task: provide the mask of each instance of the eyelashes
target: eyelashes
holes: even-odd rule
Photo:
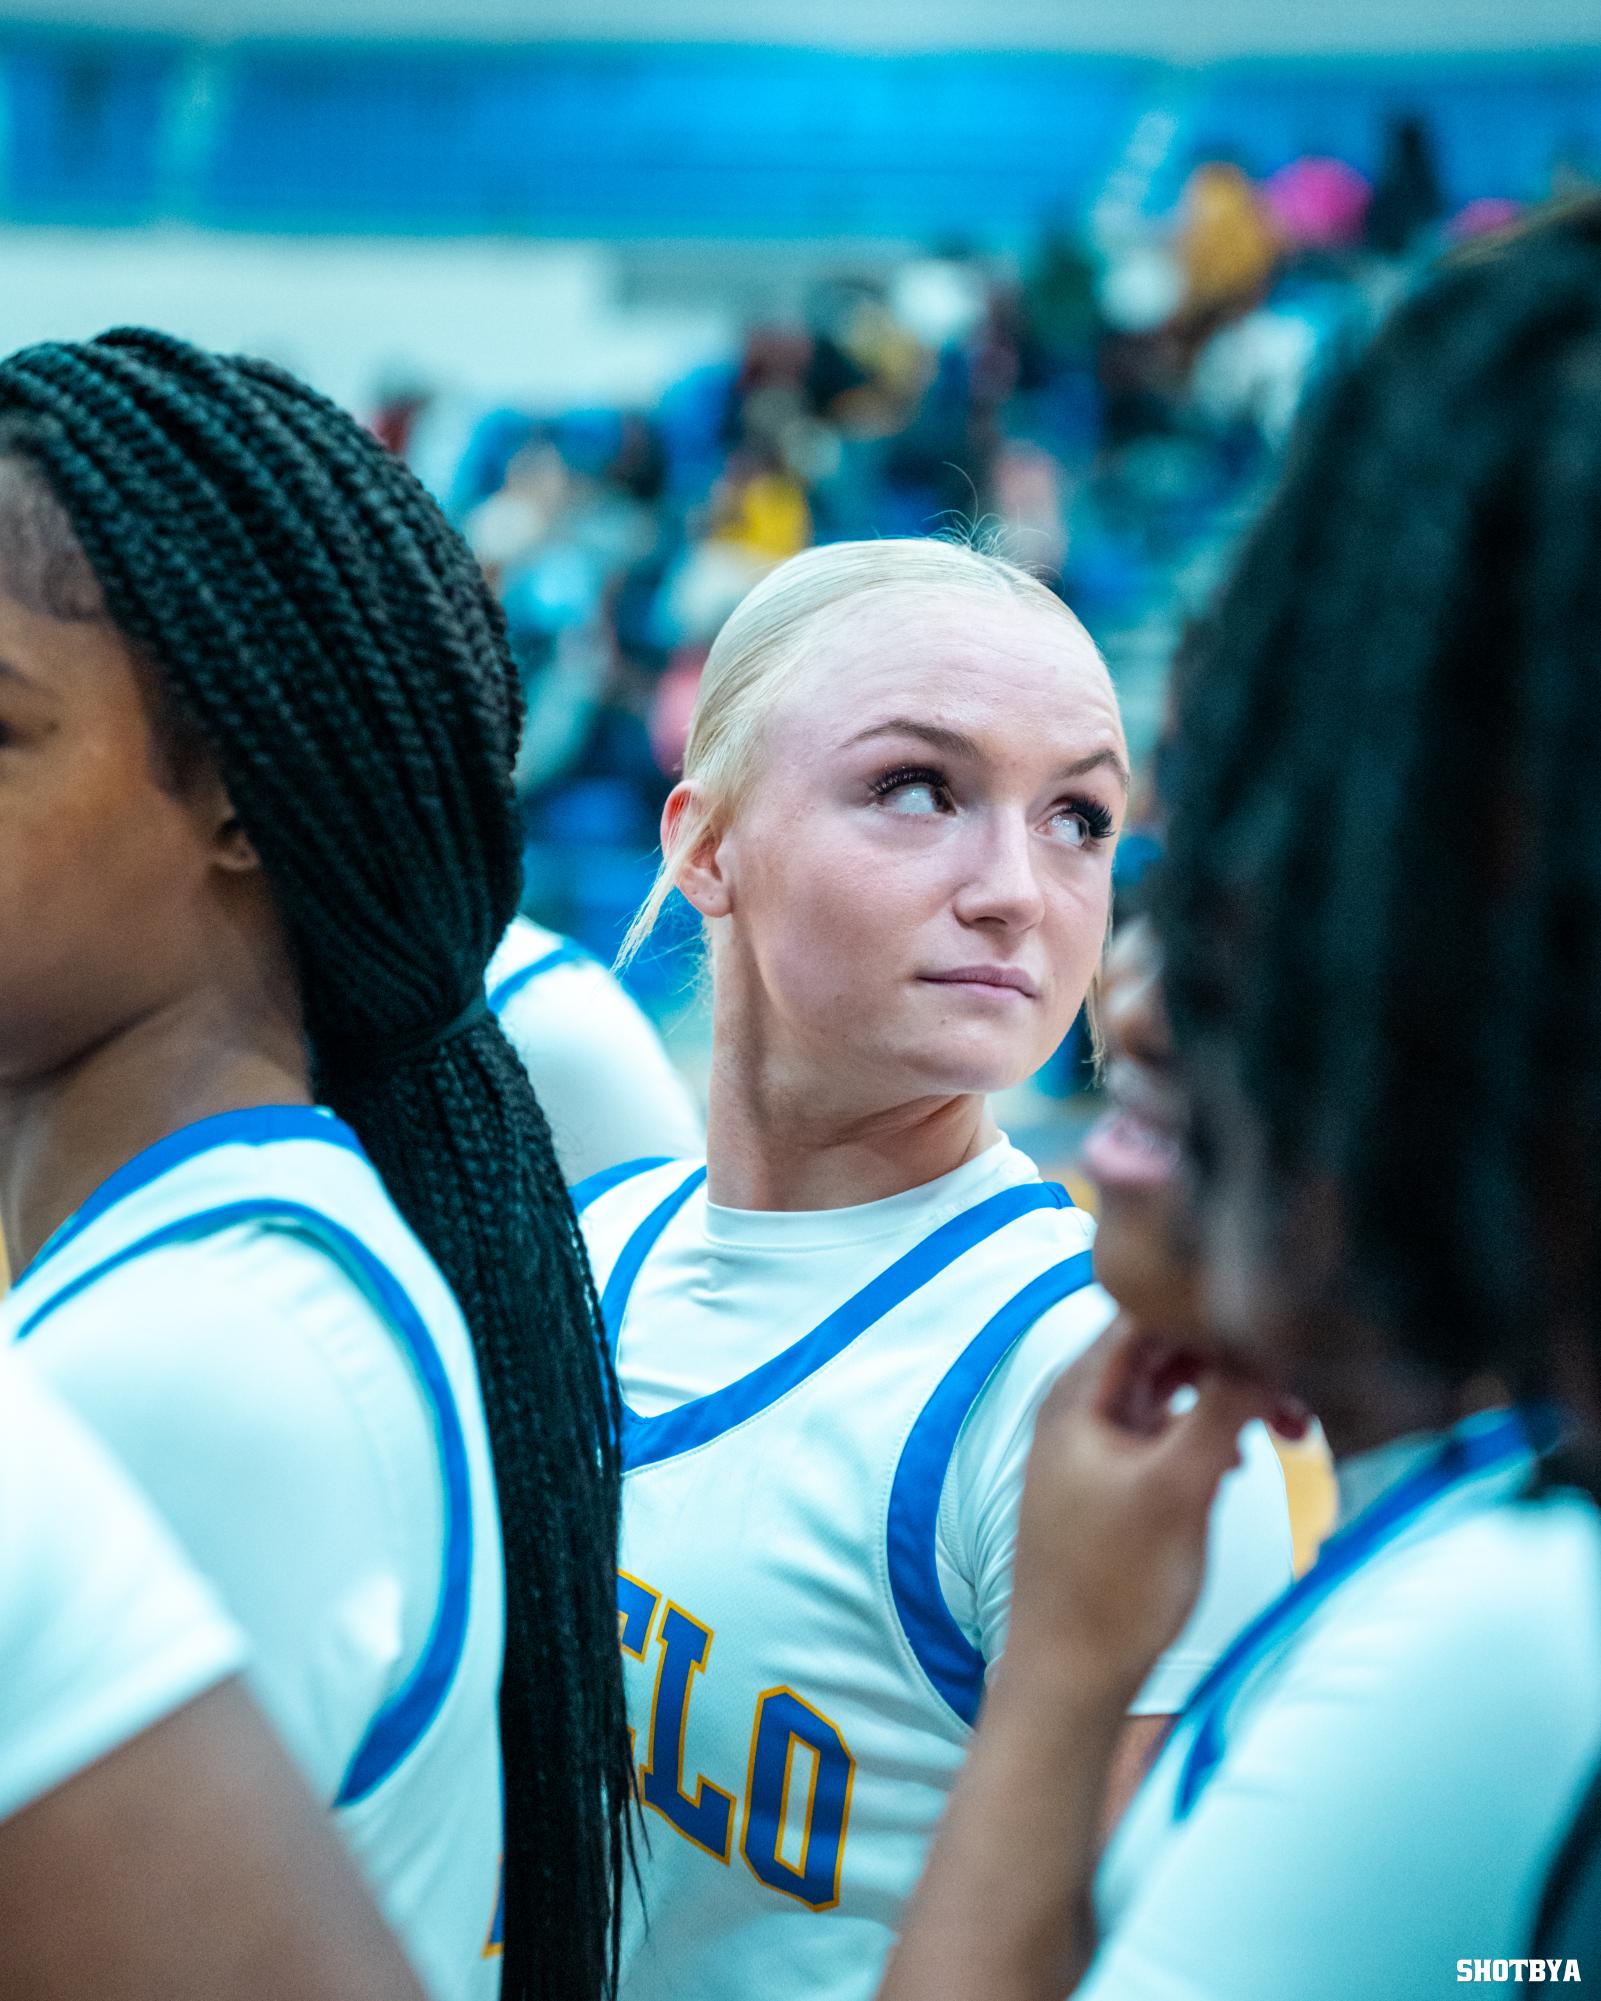
[[[902,766],[891,769],[872,781],[870,789],[874,798],[883,798],[909,785],[922,784],[945,800],[950,800],[949,784],[942,773],[930,767]]]
[[[890,768],[871,781],[869,789],[873,799],[884,800],[905,789],[916,786],[927,788],[942,811],[950,809],[954,802],[948,778],[940,769],[930,766],[903,765]],[[1102,842],[1112,835],[1115,823],[1113,811],[1096,798],[1085,796],[1061,799],[1054,809],[1054,815],[1073,814],[1083,822],[1090,843]]]
[[[1084,821],[1093,839],[1102,840],[1112,834],[1114,823],[1113,813],[1098,800],[1085,799],[1063,801],[1063,808],[1077,813]]]

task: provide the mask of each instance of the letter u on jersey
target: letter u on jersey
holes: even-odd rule
[[[761,1690],[756,1699],[742,1806],[740,1854],[763,1885],[821,1912],[838,1903],[855,1763],[836,1724],[788,1686]],[[658,1653],[645,1758],[637,1773],[641,1798],[680,1834],[726,1865],[732,1860],[735,1796],[699,1773],[691,1781],[684,1771],[684,1741],[695,1677],[708,1669],[714,1635],[712,1629],[639,1578],[619,1572],[619,1641],[624,1652],[643,1662],[653,1641]]]

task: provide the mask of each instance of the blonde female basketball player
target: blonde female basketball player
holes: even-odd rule
[[[908,541],[817,549],[781,567],[735,611],[708,660],[681,782],[667,804],[662,877],[634,932],[642,936],[673,885],[706,919],[715,1005],[707,1163],[650,1163],[598,1177],[578,1194],[624,1397],[625,1505],[620,1615],[640,1789],[652,1823],[644,1902],[624,1940],[628,1997],[869,1994],[969,1737],[985,1678],[1004,1641],[1021,1464],[1044,1390],[1110,1317],[1090,1277],[1091,1224],[1000,1132],[987,1095],[1023,1080],[1055,1047],[1084,1001],[1107,927],[1112,853],[1124,807],[1128,758],[1110,679],[1084,629],[1042,585],[1004,562],[939,542]],[[1266,1440],[1224,1504],[1211,1603],[1135,1699],[1115,1791],[1126,1791],[1153,1737],[1233,1631],[1290,1573],[1283,1489]]]

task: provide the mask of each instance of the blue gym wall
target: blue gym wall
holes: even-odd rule
[[[1133,59],[1044,53],[860,54],[733,46],[488,46],[246,42],[216,49],[153,37],[0,31],[0,221],[134,224],[173,219],[232,229],[570,236],[965,236],[986,243],[1029,232],[1054,215],[1074,219],[1100,191],[1143,112],[1171,116],[1176,134],[1151,199],[1166,200],[1196,153],[1221,145],[1259,172],[1311,149],[1372,166],[1387,110],[1418,110],[1433,122],[1451,197],[1539,195],[1558,152],[1601,157],[1601,60],[1594,55],[1233,62],[1194,72]]]

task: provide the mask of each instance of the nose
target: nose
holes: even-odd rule
[[[1148,919],[1141,917],[1121,925],[1108,953],[1102,988],[1102,1017],[1110,1052],[1156,1066],[1166,1065],[1172,1058],[1171,1038],[1161,988],[1161,953],[1155,931]]]
[[[975,818],[968,871],[955,900],[955,912],[962,923],[1023,932],[1039,924],[1044,912],[1044,897],[1038,873],[1035,843],[1026,818],[1020,813],[999,812]]]

